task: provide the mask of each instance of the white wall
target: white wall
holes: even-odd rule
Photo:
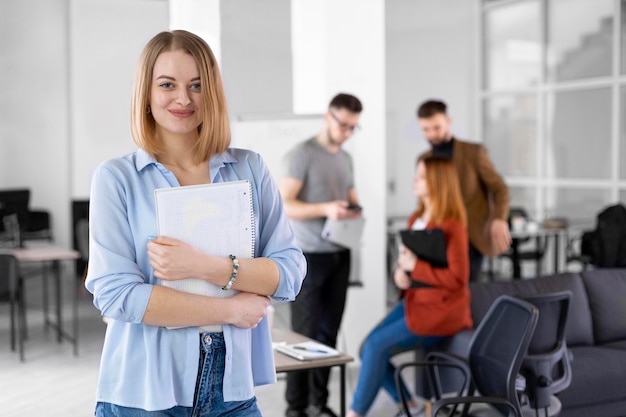
[[[31,189],[31,207],[51,209],[55,236],[63,240],[67,235],[69,220],[66,214],[69,208],[70,190],[69,176],[71,159],[68,120],[68,101],[69,75],[67,69],[68,50],[66,45],[68,20],[67,2],[62,0],[34,0],[27,2],[0,1],[0,74],[4,80],[0,100],[0,188],[26,187]]]
[[[428,144],[420,132],[416,117],[416,110],[420,103],[430,98],[444,99],[452,119],[452,130],[455,135],[475,141],[483,141],[474,136],[478,121],[474,119],[475,83],[478,49],[474,39],[477,31],[474,13],[476,2],[464,0],[387,0],[386,5],[387,127],[387,180],[392,184],[387,196],[388,216],[405,216],[415,209],[416,200],[412,196],[412,183],[416,157],[428,148]]]
[[[27,187],[31,189],[31,207],[44,208],[51,212],[55,240],[62,245],[71,246],[71,199],[88,198],[91,171],[99,161],[133,150],[129,127],[131,84],[135,65],[139,52],[147,40],[158,31],[168,29],[167,0],[34,0],[27,2],[0,1],[0,26],[3,40],[0,44],[0,73],[6,82],[0,97],[0,188]]]
[[[137,0],[72,0],[70,11],[70,29],[69,38],[71,89],[70,117],[72,158],[71,163],[71,197],[86,200],[89,196],[91,172],[96,165],[105,160],[130,152],[136,148],[130,136],[130,113],[131,91],[135,68],[139,55],[147,41],[158,32],[168,29],[168,4],[166,0],[155,1]]]

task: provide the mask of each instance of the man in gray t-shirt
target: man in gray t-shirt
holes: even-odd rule
[[[342,144],[349,139],[358,128],[358,122],[362,108],[361,102],[354,96],[341,93],[332,99],[324,116],[324,128],[314,137],[299,144],[285,156],[282,176],[279,183],[279,187],[285,208],[295,232],[297,242],[303,251],[307,261],[307,274],[300,293],[291,305],[291,325],[293,330],[334,348],[344,309],[350,272],[350,250],[322,238],[322,228],[327,218],[340,220],[361,217],[361,212],[354,184],[353,163],[349,154],[342,149]],[[292,372],[287,374],[286,400],[288,404],[286,417],[335,417],[335,413],[327,407],[329,367],[310,371]]]

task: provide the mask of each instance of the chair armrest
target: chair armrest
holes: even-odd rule
[[[427,368],[427,380],[432,392],[434,392],[437,400],[442,398],[438,373],[440,367],[445,367],[459,370],[463,376],[463,378],[456,392],[457,395],[463,395],[471,390],[471,373],[468,365],[464,360],[445,354],[443,356],[450,357],[443,360],[435,360],[434,358],[423,361],[416,361],[403,363],[398,366],[395,371],[394,377],[397,391],[401,401],[401,405],[404,411],[407,416],[411,415],[409,410],[408,401],[403,390],[402,375],[403,370],[410,368]]]

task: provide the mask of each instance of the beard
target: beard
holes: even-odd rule
[[[343,142],[344,141],[340,138],[333,137],[331,134],[330,129],[327,129],[327,133],[328,141],[330,145],[339,146],[341,146]]]

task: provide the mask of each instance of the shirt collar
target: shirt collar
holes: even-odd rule
[[[225,152],[213,156],[209,163],[209,167],[211,174],[212,180],[219,169],[229,163],[234,163],[238,162],[236,158],[232,154],[228,148]],[[138,172],[142,171],[147,165],[154,164],[161,167],[157,160],[142,149],[138,149],[136,153],[135,166]]]

